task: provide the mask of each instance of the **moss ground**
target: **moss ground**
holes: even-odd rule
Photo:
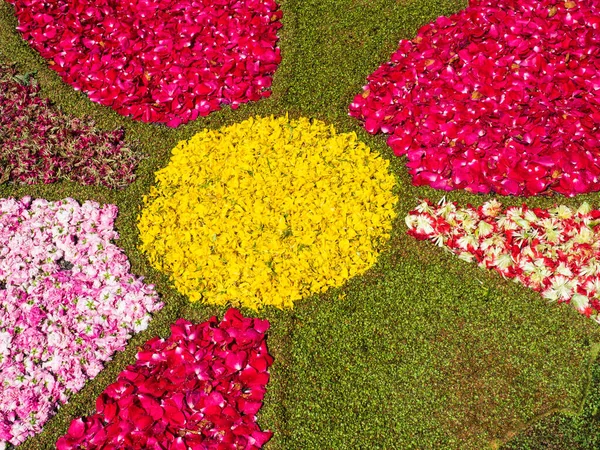
[[[272,321],[267,343],[275,358],[268,395],[260,415],[260,425],[276,432],[267,447],[271,450],[314,449],[471,449],[498,448],[506,439],[527,429],[505,448],[542,449],[598,448],[597,415],[600,368],[594,366],[595,383],[590,384],[590,369],[600,345],[600,328],[567,307],[548,306],[538,294],[444,253],[440,248],[406,237],[403,217],[423,196],[438,200],[442,194],[427,187],[412,187],[401,158],[393,157],[382,136],[369,136],[347,113],[347,107],[370,73],[394,51],[400,38],[411,38],[420,26],[440,15],[450,14],[466,6],[463,0],[281,0],[284,27],[280,32],[283,61],[275,76],[271,98],[232,110],[228,108],[174,130],[161,126],[136,123],[94,103],[65,84],[17,34],[12,6],[0,0],[0,61],[17,63],[21,73],[36,71],[43,93],[71,115],[91,115],[101,128],[125,127],[129,140],[139,140],[138,150],[147,154],[138,171],[138,181],[122,191],[64,183],[41,186],[0,185],[0,197],[29,195],[54,200],[66,197],[117,204],[120,212],[116,225],[121,237],[118,242],[130,259],[133,271],[156,285],[166,305],[146,330],[133,338],[125,351],[117,354],[102,373],[60,409],[41,434],[28,440],[19,449],[35,450],[50,449],[75,417],[93,412],[96,397],[135,356],[137,346],[154,335],[168,336],[170,323],[180,317],[200,322],[225,309],[189,303],[170,286],[167,277],[152,269],[137,248],[139,242],[135,222],[143,197],[153,182],[153,172],[165,165],[175,144],[205,128],[217,128],[257,115],[302,115],[332,122],[340,132],[356,131],[359,137],[390,160],[399,184],[398,220],[389,247],[372,270],[339,289],[304,300],[292,312],[267,308],[258,315]],[[548,207],[559,201],[574,206],[585,200],[599,208],[600,194],[591,194],[572,199],[560,197],[526,200],[528,205]],[[452,202],[480,204],[490,197],[454,192],[445,195]],[[581,414],[582,403],[590,386],[593,391]],[[522,198],[503,199],[504,204],[521,204]]]
[[[600,434],[597,430],[600,426],[600,361],[596,360],[592,368],[592,377],[589,392],[580,414],[564,413],[554,413],[535,422],[532,426],[505,445],[502,450],[561,450],[565,449],[574,450],[594,450],[600,448]]]

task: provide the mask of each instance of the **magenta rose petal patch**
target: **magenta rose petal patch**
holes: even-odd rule
[[[557,192],[568,196],[600,190],[600,155],[598,135],[600,123],[600,3],[594,0],[472,0],[468,8],[450,17],[442,17],[420,29],[415,40],[402,40],[390,60],[368,77],[368,83],[349,107],[350,115],[362,120],[368,133],[389,133],[387,142],[397,155],[408,155],[407,166],[415,184],[446,190],[463,189],[475,193],[527,196]]]
[[[269,96],[272,77],[281,59],[279,50],[276,46],[282,13],[275,0],[223,0],[205,1],[183,0],[133,0],[129,1],[87,0],[77,1],[7,0],[14,5],[19,24],[17,28],[27,42],[44,57],[65,82],[86,94],[93,101],[112,108],[120,114],[144,122],[163,123],[173,128],[228,105],[235,109],[241,104]]]
[[[113,228],[118,207],[87,201],[81,205],[71,198],[53,202],[25,197],[21,200],[0,198],[0,448],[5,448],[6,443],[17,445],[33,434],[38,433],[60,405],[67,402],[71,393],[79,391],[87,381],[95,377],[116,351],[123,350],[131,335],[147,328],[152,313],[163,307],[153,286],[143,283],[142,278],[131,275],[127,256],[111,241],[119,237]]]
[[[181,318],[171,327],[172,335],[167,339],[153,338],[139,350],[136,362],[121,373],[116,382],[107,387],[97,400],[95,415],[73,420],[66,435],[57,441],[57,450],[72,450],[84,448],[89,450],[134,448],[139,449],[201,450],[208,449],[260,449],[271,438],[272,432],[261,431],[256,421],[256,415],[261,407],[269,377],[268,370],[273,361],[266,348],[265,333],[270,326],[267,320],[244,318],[238,310],[230,308],[220,324],[214,316],[206,322],[195,325]]]
[[[594,210],[585,202],[576,211],[563,205],[548,209],[511,206],[505,209],[499,201],[491,200],[478,207],[459,207],[454,203],[441,202],[436,206],[425,200],[405,217],[408,234],[420,240],[430,240],[456,254],[461,259],[478,263],[482,267],[494,270],[506,278],[513,279],[538,292],[549,301],[570,304],[581,313],[600,323],[600,210]]]

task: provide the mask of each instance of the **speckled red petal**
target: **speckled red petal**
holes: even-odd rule
[[[600,154],[597,137],[600,120],[600,3],[592,0],[563,1],[559,0],[472,1],[468,8],[450,17],[442,17],[420,29],[415,39],[402,41],[390,60],[368,77],[368,83],[349,107],[350,115],[364,121],[364,127],[371,134],[382,132],[390,135],[387,142],[397,155],[407,155],[409,171],[415,185],[428,185],[441,190],[464,189],[471,192],[526,196],[557,192],[568,196],[600,190]]]
[[[64,0],[49,2],[38,0],[8,0],[14,5],[19,24],[17,28],[25,39],[40,53],[68,84],[87,94],[92,101],[112,108],[120,114],[145,122],[163,123],[170,127],[176,127],[228,105],[235,109],[241,104],[269,96],[272,77],[281,59],[280,50],[276,46],[282,13],[274,0],[221,0],[209,2],[182,0],[111,2],[107,0],[86,0],[74,3]]]

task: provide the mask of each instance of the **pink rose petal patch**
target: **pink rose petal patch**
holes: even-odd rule
[[[276,43],[282,13],[274,0],[133,0],[127,1],[89,0],[78,1],[8,0],[15,8],[21,34],[49,63],[65,82],[87,94],[92,101],[111,107],[120,114],[145,122],[156,122],[175,127],[220,109],[223,104],[236,108],[242,103],[268,97],[273,75],[281,59]]]
[[[600,3],[594,0],[472,0],[468,8],[450,17],[442,17],[420,29],[415,40],[402,40],[390,60],[368,77],[368,83],[349,107],[350,115],[363,121],[367,131],[374,134],[380,131],[389,135],[387,142],[397,155],[408,155],[407,166],[415,184],[445,190],[464,189],[471,192],[526,196],[557,192],[568,196],[600,190],[600,143],[598,136],[600,121]]]
[[[569,303],[580,312],[600,323],[600,210],[594,210],[585,202],[576,211],[562,205],[550,209],[530,208],[526,206],[503,208],[501,203],[493,199],[476,208],[469,205],[463,208],[453,203],[441,202],[435,206],[426,200],[406,216],[408,234],[420,240],[430,240],[458,255],[462,260],[478,262],[479,266],[495,270],[505,277],[513,279],[541,293],[543,297],[551,301]]]
[[[163,307],[153,286],[144,284],[141,277],[131,275],[127,256],[111,241],[119,237],[113,228],[118,207],[87,201],[81,205],[72,199],[50,202],[25,196],[22,200],[0,198],[0,449],[7,443],[17,445],[39,431],[60,405],[67,402],[71,393],[79,391],[87,381],[95,377],[116,351],[122,350],[133,333],[146,329],[152,313]]]
[[[268,321],[243,317],[237,309],[229,309],[220,324],[214,316],[206,322],[196,325],[180,318],[171,328],[172,335],[167,339],[154,338],[147,342],[137,355],[137,361],[120,374],[116,382],[107,387],[97,400],[95,415],[73,420],[67,433],[57,441],[57,450],[72,450],[84,448],[89,450],[112,449],[169,449],[176,450],[237,449],[253,450],[262,448],[272,435],[270,431],[261,431],[256,421],[256,414],[261,407],[269,376],[268,369],[273,361],[266,348],[265,333],[269,327]]]

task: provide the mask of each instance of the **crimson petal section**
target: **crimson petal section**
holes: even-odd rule
[[[387,142],[397,155],[408,155],[407,165],[415,185],[426,185],[443,190],[464,189],[471,192],[526,196],[557,192],[568,196],[600,190],[600,155],[597,136],[600,123],[600,3],[589,0],[564,1],[560,0],[485,0],[471,2],[468,8],[450,17],[442,17],[420,29],[414,40],[402,40],[392,58],[368,77],[368,83],[350,106],[350,115],[363,121],[367,132],[389,134]]]
[[[237,309],[229,309],[219,324],[215,316],[206,322],[195,325],[181,318],[171,327],[172,335],[167,339],[153,338],[139,350],[136,362],[120,374],[117,381],[106,388],[98,398],[94,415],[72,421],[67,434],[57,441],[57,450],[85,449],[120,449],[124,448],[188,450],[237,448],[251,450],[260,448],[271,438],[272,432],[261,431],[256,422],[256,414],[262,405],[269,376],[268,369],[273,361],[267,350],[264,334],[270,326],[268,321],[243,317]]]
[[[223,104],[236,108],[241,104],[269,96],[272,77],[281,59],[279,49],[275,47],[282,14],[274,0],[135,0],[127,1],[95,0],[46,2],[41,0],[7,0],[14,5],[22,37],[44,57],[65,82],[88,95],[91,100],[114,109],[120,114],[145,122],[164,123],[172,128],[220,109]]]

